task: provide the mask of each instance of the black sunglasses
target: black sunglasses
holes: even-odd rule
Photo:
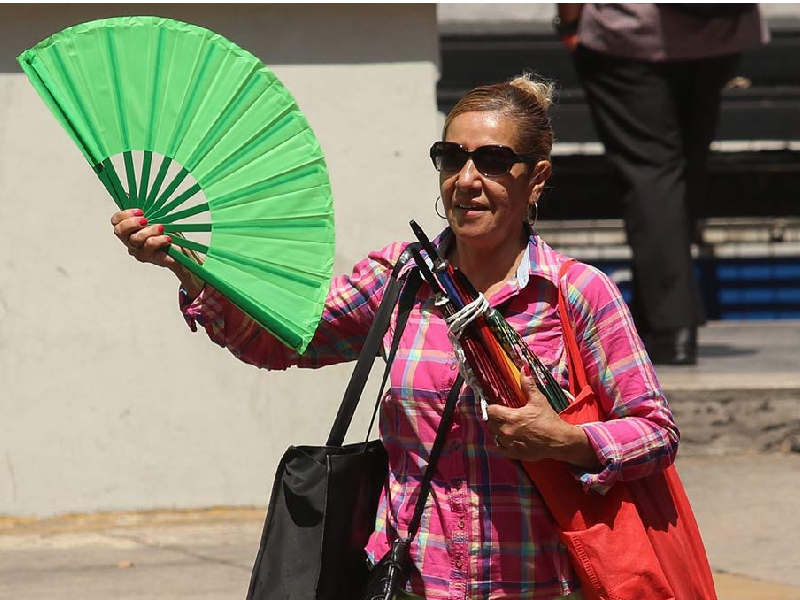
[[[454,173],[459,172],[470,158],[480,173],[489,177],[498,177],[509,173],[513,165],[520,162],[528,164],[534,164],[538,161],[537,157],[516,154],[511,148],[501,145],[484,145],[471,152],[467,151],[463,146],[454,142],[438,141],[433,144],[430,149],[430,156],[436,170],[443,173]]]

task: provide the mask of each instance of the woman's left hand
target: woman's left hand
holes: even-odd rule
[[[525,406],[518,408],[511,408],[499,405],[490,405],[487,410],[488,416],[487,426],[504,455],[511,459],[534,461],[551,458],[586,467],[599,467],[599,462],[583,429],[565,422],[553,409],[545,397],[538,389],[532,376],[524,372],[519,376],[523,392],[529,401]]]

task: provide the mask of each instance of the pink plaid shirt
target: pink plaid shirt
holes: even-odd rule
[[[411,551],[416,568],[406,589],[429,600],[545,599],[568,594],[579,586],[557,529],[535,486],[517,462],[502,456],[480,416],[480,408],[471,389],[463,387],[450,432],[442,452],[421,526]],[[597,473],[576,472],[588,493],[602,492],[619,479],[635,479],[668,466],[673,461],[680,435],[621,295],[611,280],[592,266],[576,263],[563,282],[557,282],[560,265],[567,259],[531,232],[528,250],[515,277],[490,299],[491,306],[498,307],[566,389],[568,382],[565,348],[557,307],[558,293],[565,293],[589,380],[612,420],[583,426],[603,468]],[[383,556],[396,536],[405,536],[446,398],[459,369],[442,319],[432,303],[427,284],[422,283],[391,370],[391,383],[380,408],[380,434],[390,458],[389,482],[380,501],[375,531],[366,548],[373,561]],[[209,286],[190,306],[183,302],[184,315],[194,330],[199,322],[213,340],[247,363],[271,369],[284,369],[290,366],[316,367],[357,358],[393,265],[406,244],[396,242],[358,262],[351,275],[334,278],[318,330],[303,357],[284,346]],[[388,352],[394,321],[383,342]],[[439,238],[445,245],[452,236],[448,229]]]

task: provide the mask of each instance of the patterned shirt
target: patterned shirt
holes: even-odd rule
[[[505,458],[493,441],[471,389],[465,386],[461,391],[452,426],[440,456],[423,519],[410,553],[416,566],[406,589],[429,600],[523,600],[552,598],[572,592],[580,587],[554,523],[536,488],[518,462]],[[601,493],[619,479],[635,479],[669,466],[674,458],[680,436],[626,305],[614,283],[596,268],[580,263],[573,264],[563,282],[558,281],[559,267],[568,258],[552,249],[533,231],[516,276],[490,298],[565,388],[569,385],[565,349],[557,306],[559,292],[566,296],[588,378],[611,420],[582,426],[603,467],[597,472],[576,472],[588,493]],[[373,561],[381,558],[398,535],[405,538],[446,398],[459,370],[443,321],[424,282],[420,287],[391,369],[390,386],[380,406],[380,434],[389,456],[389,480],[380,501],[375,529],[366,550]],[[302,357],[279,342],[209,286],[193,303],[182,302],[185,316],[192,328],[199,322],[211,338],[245,362],[270,369],[284,369],[290,366],[316,367],[357,358],[392,267],[407,243],[395,242],[356,264],[351,275],[333,279],[319,327]],[[436,241],[446,247],[453,237],[447,229]],[[383,341],[387,353],[394,329],[394,320]]]

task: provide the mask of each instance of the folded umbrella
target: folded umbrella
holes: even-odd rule
[[[569,405],[569,398],[546,367],[499,312],[489,306],[483,295],[478,293],[464,274],[439,255],[437,250],[416,222],[411,221],[411,227],[432,262],[432,271],[418,252],[414,255],[423,277],[432,288],[437,298],[436,304],[449,322],[452,342],[467,381],[483,402],[499,403],[511,407],[520,407],[527,403],[519,382],[520,372],[527,363],[539,388],[555,411],[559,412]]]

